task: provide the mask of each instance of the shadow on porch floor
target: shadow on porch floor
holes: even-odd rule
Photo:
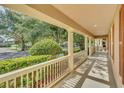
[[[92,56],[88,57],[88,59],[84,62],[71,73],[58,83],[53,87],[57,88],[112,88],[116,87],[116,86],[112,70],[111,66],[111,62],[109,61],[106,53],[100,52],[98,53],[94,53]]]

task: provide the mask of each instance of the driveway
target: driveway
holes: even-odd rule
[[[28,52],[26,51],[22,51],[18,52],[14,50],[12,50],[8,48],[0,48],[0,60],[8,59],[21,57],[28,56],[29,56]]]
[[[11,52],[17,52],[14,50],[12,50],[8,48],[0,48],[0,53]]]

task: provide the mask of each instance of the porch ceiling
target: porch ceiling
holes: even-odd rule
[[[70,18],[83,27],[89,31],[96,36],[99,36],[108,34],[108,31],[111,23],[114,16],[115,10],[116,12],[117,5],[115,4],[106,4],[108,5],[102,4],[92,4],[94,5],[87,4],[83,5],[85,4],[53,4],[53,6],[63,13]]]

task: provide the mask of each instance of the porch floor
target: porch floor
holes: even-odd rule
[[[116,87],[116,86],[112,70],[111,63],[108,59],[107,54],[102,52],[96,53],[95,52],[92,56],[88,57],[88,59],[84,62],[71,73],[68,75],[62,80],[53,87],[55,88],[112,88]]]

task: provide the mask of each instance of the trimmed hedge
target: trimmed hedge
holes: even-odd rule
[[[43,55],[39,56],[33,56],[23,57],[11,59],[5,60],[1,60],[0,63],[0,74],[2,74],[15,70],[19,69],[33,65],[47,61],[51,59],[51,56],[49,55]]]
[[[61,53],[62,53],[62,49],[58,43],[52,39],[44,39],[36,43],[30,48],[29,53],[32,55],[50,55],[55,56]]]

